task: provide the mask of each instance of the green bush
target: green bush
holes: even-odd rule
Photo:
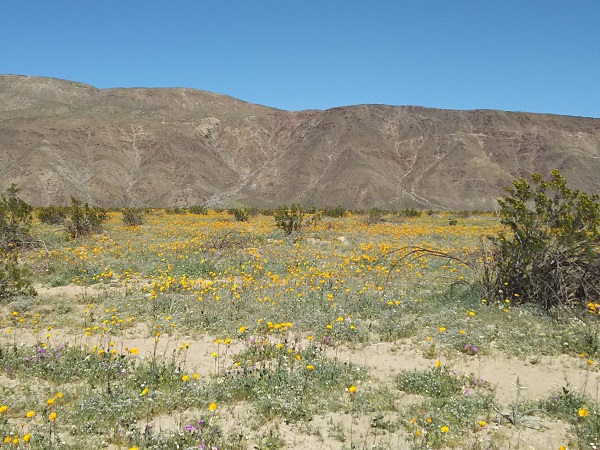
[[[14,183],[11,185],[0,198],[0,249],[10,250],[32,242],[30,234],[31,228],[33,208],[17,196],[19,190]]]
[[[123,208],[122,213],[122,219],[125,224],[129,226],[141,226],[144,222],[144,210],[139,208]]]
[[[327,207],[322,210],[322,214],[325,216],[335,218],[341,218],[345,216],[346,214],[346,209],[341,206],[337,206],[335,207]]]
[[[293,204],[289,206],[284,205],[275,210],[274,215],[276,226],[282,230],[287,237],[295,231],[299,231],[302,226],[304,211],[301,205]]]
[[[15,251],[9,251],[0,249],[0,299],[8,298],[19,294],[35,296],[36,293],[32,286],[29,270],[18,263],[18,253]]]
[[[174,207],[170,208],[165,208],[164,211],[166,214],[171,215],[183,215],[188,213],[188,209],[184,208],[177,207]]]
[[[370,225],[380,223],[382,222],[384,217],[387,213],[387,211],[377,208],[373,208],[368,211],[368,215],[366,219],[365,220],[366,225]]]
[[[64,222],[69,236],[74,239],[83,236],[101,232],[101,223],[107,216],[103,210],[99,212],[89,206],[87,203],[82,207],[80,201],[72,197],[68,215]]]
[[[0,299],[10,297],[17,294],[36,295],[31,285],[29,270],[19,264],[19,255],[18,250],[25,245],[34,245],[35,242],[30,234],[33,208],[17,196],[19,189],[12,183],[0,200]]]
[[[229,208],[228,213],[234,216],[236,221],[243,222],[247,222],[249,219],[249,214],[245,209],[233,208],[235,209],[230,209]]]
[[[63,223],[67,215],[68,209],[67,207],[53,206],[47,207],[40,207],[36,209],[36,214],[39,220],[43,223],[55,225]]]
[[[408,208],[401,210],[398,212],[398,216],[402,217],[411,218],[416,218],[421,217],[422,213],[423,212],[414,208]]]
[[[549,311],[576,306],[585,306],[588,302],[595,301],[600,297],[600,260],[598,251],[600,243],[600,206],[597,195],[589,195],[576,190],[571,190],[559,172],[555,169],[549,182],[536,173],[532,175],[532,185],[524,179],[515,180],[512,187],[505,188],[507,195],[499,200],[501,221],[507,228],[491,239],[492,248],[483,259],[482,284],[489,297],[514,303],[534,303]]]
[[[189,213],[194,214],[203,215],[207,215],[209,210],[205,207],[200,205],[193,205],[187,208],[187,209]]]

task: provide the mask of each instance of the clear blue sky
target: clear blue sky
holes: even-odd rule
[[[244,100],[288,110],[321,109],[352,104],[375,103],[461,109],[483,108],[600,117],[600,0],[262,0],[4,0],[0,12],[0,73],[48,76],[83,82],[99,87],[189,87],[230,95]]]

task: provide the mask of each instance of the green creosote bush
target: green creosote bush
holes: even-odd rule
[[[293,204],[289,206],[284,205],[277,209],[273,215],[275,220],[276,226],[282,230],[286,236],[290,236],[293,232],[301,229],[303,221],[304,213],[303,207],[297,204]]]
[[[228,213],[234,216],[235,220],[239,222],[247,222],[249,219],[249,215],[248,211],[244,209],[234,208],[235,209],[230,209],[229,208]]]
[[[366,225],[370,225],[380,223],[385,219],[383,219],[387,212],[384,210],[377,208],[373,208],[368,211],[368,215],[366,219],[365,220]]]
[[[540,306],[547,311],[553,311],[584,307],[588,302],[595,301],[600,297],[600,260],[598,250],[600,243],[600,205],[597,195],[590,195],[570,189],[558,170],[554,170],[549,181],[544,180],[539,173],[532,174],[532,184],[522,178],[514,181],[513,186],[505,188],[507,195],[499,199],[501,223],[507,228],[491,238],[491,247],[483,257],[483,268],[480,279],[487,296],[492,299],[517,303],[532,303]]]
[[[30,274],[28,270],[19,264],[19,249],[27,245],[34,245],[35,242],[30,234],[33,208],[17,196],[19,189],[12,183],[0,200],[0,299],[10,297],[18,294],[35,295],[35,291],[31,285]]]
[[[207,215],[209,211],[206,207],[199,205],[193,205],[187,208],[187,209],[190,214]]]
[[[36,214],[40,222],[48,224],[55,225],[62,224],[67,215],[68,209],[67,207],[53,206],[43,207],[36,208]]]
[[[124,208],[122,211],[122,219],[125,224],[129,226],[139,226],[144,224],[144,210],[139,208]]]
[[[347,211],[344,207],[337,205],[339,206],[333,207],[327,207],[322,210],[322,214],[327,217],[336,218],[341,218],[345,216]]]
[[[188,213],[188,209],[179,207],[173,207],[171,208],[165,208],[164,211],[166,214],[171,215],[183,215]]]
[[[32,241],[30,234],[33,217],[33,208],[28,204],[17,196],[19,190],[15,184],[11,184],[2,195],[0,199],[0,248],[11,250],[15,248],[24,246]]]
[[[18,261],[18,253],[15,251],[8,251],[0,248],[0,300],[20,294],[31,296],[37,295],[32,286],[30,277],[30,273],[27,268],[20,265]]]
[[[72,197],[68,215],[65,219],[64,223],[69,236],[74,239],[80,237],[101,232],[101,222],[108,217],[104,211],[98,211],[86,204],[82,206],[80,201]]]
[[[399,217],[414,218],[416,218],[421,217],[422,213],[423,212],[419,210],[414,208],[406,208],[404,209],[399,211],[398,214]]]

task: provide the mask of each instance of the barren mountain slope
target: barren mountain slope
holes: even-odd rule
[[[35,205],[67,203],[71,195],[98,206],[154,206],[202,204],[226,206],[237,203],[267,207],[295,201],[315,206],[340,205],[353,208],[422,206],[427,208],[494,209],[495,199],[514,178],[538,171],[544,174],[557,167],[573,186],[595,194],[600,192],[600,119],[494,111],[458,111],[376,105],[362,105],[319,111],[288,112],[243,102],[226,96],[188,89],[100,89],[64,80],[6,75],[0,77],[0,189],[13,182],[21,187],[23,197]]]

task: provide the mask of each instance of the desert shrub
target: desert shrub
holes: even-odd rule
[[[0,198],[0,299],[19,294],[36,295],[31,285],[29,270],[19,264],[19,249],[26,245],[33,245],[35,241],[30,234],[33,208],[17,196],[19,189],[13,183]]]
[[[339,205],[335,207],[328,207],[323,209],[322,212],[323,215],[328,217],[337,218],[341,218],[345,216],[346,214],[346,209]]]
[[[386,213],[387,212],[383,210],[378,208],[373,208],[368,211],[367,219],[366,217],[365,222],[367,225],[376,224],[382,222],[384,217]]]
[[[95,209],[91,208],[87,203],[82,206],[80,201],[72,197],[68,215],[65,219],[64,223],[68,233],[71,238],[76,238],[87,235],[100,232],[101,230],[101,222],[106,216],[105,212],[98,213]]]
[[[144,222],[144,210],[139,208],[124,208],[122,211],[122,219],[125,224],[129,226],[141,226]]]
[[[189,213],[194,214],[203,215],[207,215],[209,210],[205,207],[200,205],[193,205],[187,208],[187,209]]]
[[[322,213],[319,211],[310,216],[303,219],[303,228],[304,226],[311,227],[315,227],[321,224],[323,219]],[[332,225],[332,221],[327,224]]]
[[[304,211],[301,205],[293,204],[289,206],[284,205],[275,210],[274,215],[276,226],[282,230],[287,237],[295,231],[299,231],[302,226]]]
[[[20,265],[18,261],[18,253],[15,251],[11,251],[0,249],[0,300],[21,294],[28,296],[37,295],[31,284],[30,274],[27,268]]]
[[[109,210],[105,208],[101,208],[95,207],[93,209],[99,222],[101,223],[105,221],[109,218],[108,214]]]
[[[536,173],[532,175],[532,185],[524,179],[515,180],[512,187],[505,188],[507,195],[499,200],[501,221],[507,228],[491,238],[491,248],[483,258],[484,266],[481,279],[488,296],[515,303],[534,303],[549,311],[561,308],[586,305],[600,296],[600,260],[598,252],[600,241],[600,206],[597,195],[592,196],[570,188],[559,172],[555,169],[549,182]]]
[[[209,235],[202,247],[207,250],[222,250],[234,248],[243,248],[247,245],[251,238],[249,234],[232,231],[222,232],[220,231]]]
[[[164,211],[166,214],[171,215],[180,215],[187,214],[188,212],[188,210],[184,208],[177,207],[173,207],[171,208],[165,208]]]
[[[228,213],[234,216],[235,220],[239,222],[247,222],[249,219],[249,213],[244,209],[237,208],[233,208],[228,210]]]
[[[33,208],[17,196],[19,190],[13,183],[0,198],[0,248],[5,249],[11,249],[21,247],[27,243],[31,243],[32,239],[30,234],[31,228]]]
[[[423,212],[414,208],[407,208],[402,210],[401,209],[398,213],[399,217],[416,218],[421,217],[422,213]]]
[[[36,208],[36,214],[40,222],[53,225],[62,224],[67,215],[68,209],[69,208],[57,206],[50,206],[48,207],[42,207]]]

